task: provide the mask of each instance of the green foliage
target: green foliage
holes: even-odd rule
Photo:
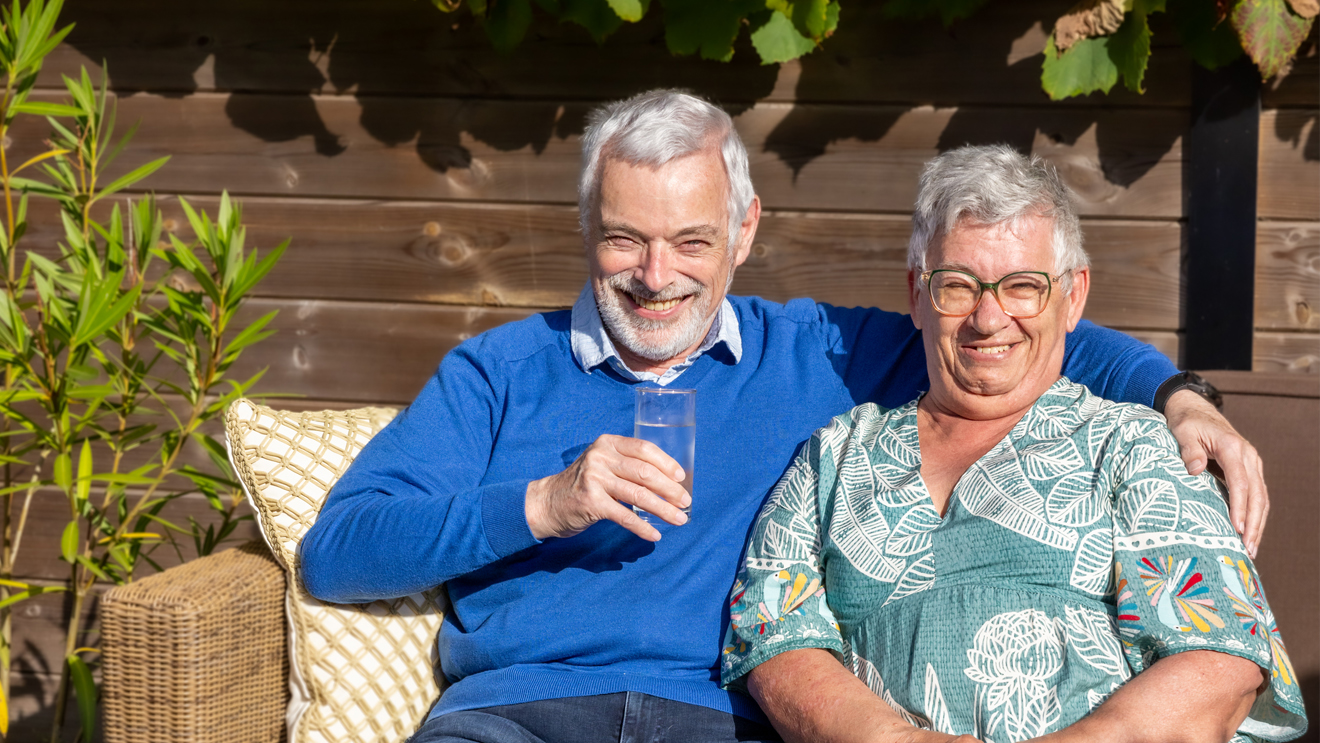
[[[1238,33],[1243,48],[1260,70],[1263,78],[1273,77],[1289,62],[1310,31],[1314,19],[1306,19],[1294,13],[1285,0],[1240,0],[1231,13],[1232,24]]]
[[[105,198],[135,186],[167,163],[168,157],[137,164],[116,177],[106,175],[133,135],[132,129],[117,138],[113,97],[86,73],[63,79],[68,101],[57,103],[27,99],[43,58],[70,29],[55,30],[61,0],[16,2],[0,11],[0,140],[6,140],[17,116],[41,116],[50,126],[49,150],[13,167],[0,147],[0,465],[0,730],[7,730],[10,614],[17,603],[58,589],[73,594],[67,620],[65,658],[51,739],[58,739],[70,691],[76,696],[84,741],[93,739],[97,693],[92,674],[77,645],[83,606],[97,583],[129,583],[143,563],[155,566],[152,551],[168,547],[184,560],[183,543],[206,555],[234,532],[241,495],[220,444],[200,429],[261,378],[234,379],[228,374],[245,349],[269,336],[273,313],[242,326],[236,318],[246,296],[272,269],[286,246],[260,254],[246,247],[240,207],[223,195],[215,219],[180,200],[192,237],[172,233],[164,243],[163,216],[151,197],[110,205]],[[13,580],[22,533],[34,495],[42,488],[62,492],[69,510],[58,548],[70,574],[64,586],[40,587]],[[24,248],[30,199],[54,200],[64,235],[57,243]],[[170,501],[188,493],[200,493],[216,512],[213,523],[174,525],[159,515]],[[212,466],[205,471],[179,461],[188,445],[206,452]],[[517,10],[516,0],[500,0],[504,11]]]
[[[1043,56],[1042,89],[1054,100],[1097,92],[1109,92],[1120,79],[1131,92],[1144,93],[1144,78],[1152,48],[1150,14],[1169,12],[1183,46],[1195,61],[1211,70],[1229,63],[1246,51],[1266,79],[1286,67],[1315,22],[1297,15],[1285,0],[1127,0],[1120,5],[1125,14],[1121,25],[1114,19],[1082,33],[1098,34],[1082,38],[1060,53],[1052,33]],[[661,0],[666,42],[671,54],[725,62],[733,58],[735,43],[745,27],[762,64],[784,63],[811,53],[835,33],[841,16],[840,0]],[[651,0],[534,0],[541,13],[584,28],[600,44],[624,24],[640,21],[651,9]],[[533,0],[430,0],[442,12],[466,10],[483,24],[494,48],[509,53],[522,41],[534,17]],[[883,16],[912,21],[938,17],[946,27],[975,13],[990,0],[884,0]],[[1080,4],[1068,13],[1088,13],[1088,6]]]

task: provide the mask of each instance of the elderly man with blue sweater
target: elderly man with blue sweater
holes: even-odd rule
[[[800,443],[836,414],[868,401],[896,408],[928,387],[922,340],[907,316],[874,309],[845,309],[798,299],[784,304],[726,294],[735,269],[747,258],[761,211],[748,174],[747,154],[726,113],[700,99],[674,91],[654,91],[598,109],[585,133],[578,203],[591,278],[571,311],[545,313],[486,332],[451,351],[415,401],[367,445],[334,490],[302,546],[301,564],[307,590],[324,601],[355,602],[402,596],[445,583],[453,606],[438,639],[441,669],[450,686],[413,739],[416,743],[467,741],[498,743],[633,741],[731,742],[779,740],[753,700],[718,686],[727,594],[751,523]],[[1068,340],[1064,373],[1107,398],[1150,405],[1162,402],[1192,470],[1214,455],[1228,473],[1235,524],[1254,548],[1267,504],[1257,454],[1206,402],[1181,386],[1184,378],[1153,348],[1083,321]],[[691,497],[680,466],[652,444],[631,438],[635,387],[668,386],[696,389],[698,435]]]

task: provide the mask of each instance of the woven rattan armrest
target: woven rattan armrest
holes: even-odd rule
[[[100,603],[103,657],[104,732],[108,743],[167,743],[239,742],[277,743],[285,737],[285,714],[289,699],[287,635],[285,616],[285,574],[262,543],[254,542],[193,561],[107,592]]]

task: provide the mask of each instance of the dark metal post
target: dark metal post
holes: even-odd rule
[[[1260,76],[1254,66],[1244,58],[1233,64],[1212,72],[1194,64],[1192,79],[1192,121],[1183,149],[1188,225],[1185,253],[1184,366],[1190,369],[1251,369],[1254,322],[1254,285],[1258,146],[1260,110]]]

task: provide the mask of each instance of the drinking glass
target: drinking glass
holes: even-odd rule
[[[635,391],[635,412],[634,437],[654,443],[679,463],[684,472],[683,486],[691,496],[693,490],[693,482],[695,447],[695,410],[696,390],[690,389],[649,388],[638,387]],[[654,524],[659,520],[650,520],[650,514],[634,506],[633,510],[644,520]],[[682,510],[691,518],[691,506]]]

